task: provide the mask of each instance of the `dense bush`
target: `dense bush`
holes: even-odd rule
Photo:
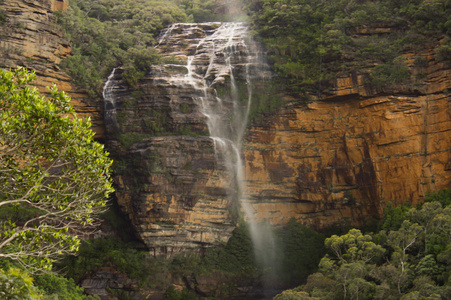
[[[451,3],[446,0],[429,1],[425,0],[405,1],[386,0],[382,1],[360,1],[338,0],[328,1],[284,0],[247,0],[247,9],[251,17],[253,29],[269,51],[269,57],[275,69],[284,81],[288,83],[294,91],[305,90],[315,91],[321,89],[321,82],[333,78],[342,73],[346,74],[353,70],[364,72],[372,64],[383,64],[372,73],[373,83],[378,86],[386,86],[398,83],[410,77],[408,71],[403,65],[401,72],[395,66],[401,62],[397,58],[405,48],[412,45],[418,48],[425,44],[438,41],[442,37],[450,34],[450,25],[449,16],[451,12]],[[356,39],[355,34],[368,28],[390,28],[390,31]],[[440,50],[443,57],[447,57],[449,51],[444,45]]]
[[[107,239],[99,239],[84,241],[81,246],[77,256],[69,256],[58,266],[67,271],[67,276],[78,282],[87,274],[91,271],[96,270],[101,267],[111,265],[121,272],[127,273],[130,278],[139,279],[143,282],[147,282],[152,285],[150,278],[152,271],[152,264],[147,260],[148,256],[146,252],[138,250],[136,245],[124,242],[118,239],[111,238]]]
[[[180,8],[182,8],[188,16],[190,22],[194,22],[199,23],[204,22],[227,21],[225,14],[220,14],[219,11],[225,5],[219,0],[178,0],[177,2]]]
[[[33,280],[31,276],[25,272],[17,268],[10,268],[6,271],[0,268],[0,298],[6,300],[13,300],[17,299],[30,300],[40,299],[40,295],[37,289],[33,284]]]
[[[334,235],[324,241],[329,251],[321,260],[318,273],[310,275],[306,284],[282,295],[278,299],[289,299],[284,297],[290,295],[301,295],[305,298],[298,299],[314,299],[308,297],[316,297],[320,299],[449,299],[451,295],[451,195],[450,190],[444,190],[437,193],[429,193],[426,202],[416,208],[387,206],[380,231],[375,234],[363,234],[360,230],[352,229],[345,235]]]
[[[66,35],[70,39],[74,54],[63,62],[62,66],[69,69],[69,74],[77,84],[85,88],[92,95],[100,95],[102,85],[104,80],[114,67],[121,65],[124,69],[124,78],[130,85],[134,85],[146,72],[149,66],[159,62],[159,56],[153,46],[155,38],[163,27],[175,22],[187,22],[187,15],[171,1],[153,0],[105,0],[101,1],[73,0],[65,13],[59,13],[58,23],[62,25]]]
[[[187,253],[168,259],[161,257],[152,257],[145,251],[136,250],[136,245],[112,238],[87,241],[82,244],[77,257],[67,257],[58,267],[65,271],[70,280],[66,283],[50,275],[50,281],[55,280],[55,286],[68,286],[67,290],[72,291],[70,286],[73,281],[78,282],[88,274],[103,266],[110,266],[134,279],[143,287],[167,290],[167,299],[192,299],[193,294],[187,290],[179,293],[170,288],[171,284],[168,278],[180,278],[191,281],[193,277],[214,272],[224,274],[225,278],[229,278],[226,286],[233,286],[254,285],[258,284],[266,270],[260,270],[255,261],[253,247],[246,224],[242,224],[235,229],[227,244],[222,247],[206,249],[205,255],[201,256],[197,253]],[[309,274],[317,270],[317,264],[325,252],[322,235],[293,221],[276,231],[277,244],[283,245],[277,259],[281,266],[279,270],[279,282],[290,283],[300,280],[306,279]],[[39,288],[51,294],[50,286],[42,284],[44,277],[38,281]]]
[[[98,297],[90,296],[85,295],[82,287],[77,286],[73,280],[50,273],[37,276],[35,276],[34,281],[34,285],[44,294],[43,299],[50,299],[81,300],[92,300],[99,299]]]

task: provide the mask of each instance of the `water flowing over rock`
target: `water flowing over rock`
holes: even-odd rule
[[[121,82],[121,68],[114,70],[104,86],[106,132],[112,137],[108,145],[116,157],[118,173],[116,177],[119,187],[117,191],[119,202],[128,214],[139,235],[155,253],[172,253],[201,246],[210,246],[227,240],[235,225],[234,214],[238,213],[239,201],[244,194],[242,160],[240,150],[252,98],[252,86],[254,81],[263,81],[270,77],[269,67],[262,61],[258,46],[248,37],[248,27],[243,23],[204,23],[200,24],[174,24],[161,33],[157,47],[165,58],[165,64],[155,66],[133,91]]]
[[[133,91],[121,82],[122,69],[118,68],[110,78],[118,125],[114,125],[113,119],[106,120],[107,131],[115,136],[108,144],[116,158],[118,198],[141,237],[157,254],[213,245],[219,241],[226,241],[234,227],[235,199],[242,198],[254,221],[280,225],[293,218],[318,229],[335,224],[362,224],[381,213],[388,202],[396,204],[420,201],[427,191],[449,187],[451,179],[451,116],[449,110],[451,82],[447,63],[435,61],[434,44],[425,50],[405,53],[409,67],[414,64],[415,57],[422,56],[429,64],[423,70],[426,75],[423,85],[400,85],[390,90],[374,90],[365,83],[365,78],[359,75],[336,79],[335,85],[319,98],[308,101],[285,95],[273,95],[283,98],[285,103],[280,111],[265,115],[264,121],[248,128],[243,142],[244,156],[238,155],[245,129],[227,121],[232,116],[242,120],[246,114],[248,101],[256,90],[248,89],[250,81],[256,82],[270,76],[267,67],[258,63],[260,54],[244,36],[247,30],[241,23],[207,23],[203,24],[174,24],[161,33],[158,47],[167,63],[154,67]],[[234,154],[229,161],[222,159],[226,152]],[[245,185],[237,186],[238,176],[244,179]],[[236,167],[242,160],[245,170]],[[232,106],[240,103],[237,110]],[[212,114],[212,110],[223,113]]]

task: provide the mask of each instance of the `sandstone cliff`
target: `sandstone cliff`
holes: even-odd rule
[[[396,204],[420,201],[427,191],[450,187],[451,116],[449,111],[450,99],[446,91],[451,88],[449,65],[435,60],[434,44],[426,51],[404,53],[414,74],[413,58],[420,56],[429,63],[421,70],[427,75],[420,83],[399,85],[385,90],[378,90],[368,85],[362,75],[339,78],[327,93],[319,98],[309,100],[281,95],[285,102],[282,109],[265,117],[262,125],[249,126],[244,143],[245,181],[246,197],[250,203],[257,219],[277,225],[294,218],[319,229],[337,223],[362,224],[381,213],[388,202]],[[208,138],[206,132],[211,116],[202,111],[195,99],[199,94],[192,82],[186,82],[190,67],[189,57],[193,57],[195,76],[205,76],[219,92],[230,87],[231,74],[211,66],[211,62],[222,56],[218,50],[214,59],[209,56],[210,50],[199,46],[199,41],[214,34],[220,23],[174,25],[162,33],[158,49],[171,61],[163,66],[155,66],[134,92],[121,83],[121,70],[117,69],[110,78],[111,89],[109,94],[106,125],[109,136],[109,147],[116,158],[116,174],[118,202],[128,214],[139,235],[155,253],[171,253],[185,249],[212,245],[227,240],[235,224],[233,209],[236,204],[230,184],[231,176],[224,161],[215,154],[213,139]],[[234,71],[241,81],[245,80],[243,66],[236,57]]]
[[[451,70],[449,62],[437,62],[433,44],[426,50],[405,52],[409,65],[415,76],[414,57],[421,57],[428,63],[423,67],[424,79],[416,84],[407,84],[384,90],[377,90],[368,85],[361,75],[339,78],[327,93],[308,101],[295,96],[277,95],[285,100],[282,110],[264,116],[264,124],[249,126],[244,142],[245,184],[248,198],[258,220],[280,225],[293,217],[312,226],[321,227],[344,222],[363,225],[370,217],[379,214],[388,202],[396,204],[420,201],[427,191],[450,187],[451,180],[451,115],[450,110]],[[121,82],[121,68],[112,73],[110,96],[114,101],[107,100],[109,117],[106,121],[109,148],[114,154],[118,201],[129,216],[138,234],[155,253],[172,253],[183,249],[210,246],[227,240],[236,223],[235,196],[230,190],[230,175],[225,164],[216,156],[214,141],[207,136],[207,119],[193,99],[200,94],[191,85],[182,83],[187,74],[188,57],[196,54],[195,73],[205,74],[210,64],[207,54],[211,49],[197,49],[200,40],[213,34],[220,24],[177,26],[163,33],[158,47],[169,63],[163,66],[155,66],[133,91]],[[36,71],[40,88],[53,83],[70,95],[79,114],[92,116],[97,137],[103,137],[103,104],[90,99],[70,82],[70,78],[58,67],[59,62],[70,54],[70,46],[54,23],[53,11],[65,8],[66,1],[6,0],[0,8],[6,12],[6,19],[0,25],[3,34],[0,38],[0,67],[10,68],[21,65]],[[230,88],[231,75],[218,69],[211,74],[220,78],[215,83],[220,92]],[[237,80],[245,81],[243,58],[246,50],[240,46],[233,50],[243,54],[234,61]],[[361,28],[358,34],[383,34],[387,29]],[[177,78],[183,85],[175,85]]]
[[[36,72],[37,76],[35,83],[41,92],[46,92],[45,87],[56,83],[59,90],[65,91],[72,99],[72,103],[79,115],[83,117],[88,116],[92,118],[93,128],[99,138],[103,137],[104,133],[103,124],[103,104],[98,100],[90,99],[87,94],[75,86],[65,72],[58,67],[59,62],[71,54],[71,49],[68,41],[63,37],[63,33],[55,22],[56,18],[53,13],[54,11],[66,9],[68,5],[68,0],[5,0],[0,8],[4,12],[5,18],[0,24],[0,29],[2,33],[0,37],[0,68],[14,68],[18,66],[23,66]]]
[[[232,83],[230,69],[234,69],[236,80],[245,80],[247,71],[255,67],[250,61],[256,54],[244,44],[247,28],[242,24],[205,23],[201,24],[175,24],[162,34],[158,46],[167,63],[153,68],[133,91],[121,82],[121,69],[114,70],[107,83],[105,91],[106,111],[106,126],[108,137],[108,147],[116,161],[115,165],[118,203],[124,208],[142,240],[156,253],[171,254],[178,251],[212,245],[227,241],[236,224],[232,216],[237,205],[235,192],[237,188],[233,182],[233,174],[223,159],[217,158],[223,154],[215,150],[215,144],[221,137],[209,138],[208,130],[220,130],[222,120],[232,118],[233,107],[245,109],[245,105],[233,102],[229,93]],[[217,91],[223,91],[222,99],[218,97]],[[214,116],[209,110],[214,107],[216,111]],[[227,53],[235,53],[227,59]]]
[[[248,188],[259,220],[268,220],[274,224],[282,224],[292,217],[319,228],[335,223],[366,224],[371,216],[378,216],[389,202],[398,205],[406,202],[416,204],[427,192],[451,187],[451,98],[449,93],[451,86],[451,71],[449,62],[439,62],[435,60],[434,44],[421,52],[413,50],[404,53],[414,77],[416,72],[413,66],[414,58],[419,56],[428,62],[423,70],[425,77],[422,81],[398,86],[379,91],[367,84],[363,76],[354,76],[339,78],[328,95],[309,101],[286,97],[286,108],[266,118],[265,126],[253,126],[249,128],[245,145],[246,169]]]
[[[449,63],[435,61],[434,44],[428,50],[405,52],[412,73],[418,72],[413,67],[414,57],[420,56],[428,62],[421,71],[426,74],[423,80],[382,90],[369,86],[362,75],[339,78],[326,94],[308,101],[300,97],[281,95],[285,104],[278,112],[265,115],[263,125],[249,126],[244,144],[245,184],[246,196],[258,220],[280,225],[293,218],[311,226],[321,228],[335,224],[366,224],[371,218],[381,213],[388,201],[396,205],[407,202],[416,204],[427,192],[449,187],[451,177],[450,98],[447,91],[451,88]],[[106,100],[114,117],[106,120],[110,148],[116,158],[118,201],[128,214],[139,235],[155,253],[172,253],[183,249],[214,245],[219,241],[226,241],[236,221],[233,217],[234,197],[229,190],[231,178],[226,166],[215,154],[213,141],[206,136],[207,124],[212,117],[204,114],[195,100],[199,93],[190,82],[185,82],[189,72],[189,57],[193,55],[196,76],[205,76],[211,66],[208,48],[199,48],[199,41],[214,33],[219,24],[210,23],[172,26],[163,32],[158,47],[162,54],[173,61],[162,66],[156,66],[133,92],[121,83],[121,70],[117,69],[111,76],[112,97]],[[214,86],[219,92],[230,87],[231,74],[226,72],[218,80],[213,76],[207,80],[222,83]],[[233,69],[238,75],[244,68],[237,57],[237,64]]]

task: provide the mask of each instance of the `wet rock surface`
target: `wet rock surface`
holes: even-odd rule
[[[320,97],[307,102],[293,96],[282,95],[286,105],[278,112],[266,115],[264,122],[248,127],[244,141],[245,187],[248,195],[247,200],[258,221],[282,224],[293,218],[318,229],[335,224],[362,224],[381,213],[386,204],[416,203],[430,190],[445,188],[450,185],[451,137],[450,97],[447,91],[451,88],[449,63],[435,61],[434,44],[428,50],[405,52],[409,67],[413,70],[414,58],[420,56],[428,62],[423,83],[414,85],[399,85],[391,89],[379,90],[369,86],[361,75],[338,78],[329,90]],[[121,84],[120,69],[115,72],[113,90],[115,119],[106,119],[108,132],[131,137],[138,132],[141,138],[149,138],[127,149],[116,139],[110,139],[109,146],[119,162],[126,157],[140,158],[131,164],[127,175],[117,175],[119,201],[129,215],[140,236],[155,253],[177,253],[186,249],[211,246],[218,240],[227,241],[234,224],[230,208],[233,203],[230,183],[233,179],[225,164],[215,156],[214,143],[207,136],[212,120],[199,103],[201,97],[214,104],[214,91],[230,90],[231,76],[223,50],[232,51],[237,54],[231,59],[233,74],[237,81],[245,82],[249,73],[249,46],[245,45],[247,30],[240,26],[233,28],[237,34],[221,38],[217,31],[222,23],[174,24],[161,34],[158,49],[172,62],[153,67],[149,74],[133,92]],[[151,165],[155,156],[159,159],[160,171],[137,171],[144,165]],[[256,67],[262,78],[270,76],[266,69]],[[229,118],[228,110],[231,105],[226,102],[222,119]]]
[[[174,24],[161,34],[157,47],[167,63],[153,67],[133,91],[121,81],[121,68],[114,70],[106,84],[105,96],[106,128],[108,135],[107,145],[116,160],[116,176],[118,201],[130,218],[140,237],[153,253],[171,255],[189,249],[207,247],[227,241],[235,225],[231,208],[236,200],[233,174],[220,153],[215,150],[218,143],[235,143],[240,140],[244,129],[238,130],[230,121],[246,110],[247,95],[240,104],[236,100],[234,82],[239,80],[247,82],[258,77],[269,76],[268,68],[261,68],[258,58],[261,54],[248,37],[248,27],[242,23],[206,23],[202,24]]]

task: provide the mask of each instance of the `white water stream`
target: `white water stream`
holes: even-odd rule
[[[113,92],[115,87],[114,77],[117,68],[114,68],[107,79],[104,85],[102,93],[103,98],[104,102],[105,126],[112,126],[113,130],[117,130],[118,124],[116,114],[117,107],[116,106],[116,100]]]
[[[249,227],[257,262],[269,273],[276,272],[275,260],[277,251],[271,227],[267,224],[258,224],[255,215],[256,211],[248,199],[245,182],[245,170],[241,152],[243,139],[246,129],[253,97],[252,84],[252,79],[263,80],[267,73],[258,67],[264,65],[255,44],[249,38],[247,25],[243,23],[223,23],[212,34],[200,40],[193,55],[187,57],[187,74],[182,78],[174,78],[173,82],[190,85],[199,91],[199,96],[194,98],[199,110],[205,117],[218,161],[224,163],[229,175],[229,191],[232,201],[239,201],[242,210]],[[222,95],[218,95],[217,87],[223,89]],[[208,65],[205,69],[205,61],[208,61]],[[271,281],[270,274],[266,281]],[[161,38],[167,38],[166,34]],[[227,91],[223,92],[225,86]],[[171,31],[175,28],[171,27]]]
[[[275,263],[277,251],[271,227],[267,224],[258,224],[255,216],[256,210],[248,198],[245,182],[246,178],[242,154],[242,144],[247,125],[253,97],[253,80],[263,80],[268,77],[268,67],[262,60],[256,44],[249,37],[249,29],[245,23],[214,23],[218,27],[191,46],[193,50],[186,58],[186,73],[165,79],[175,86],[183,87],[190,86],[195,92],[193,98],[198,110],[205,118],[214,147],[218,164],[224,167],[228,174],[224,181],[228,188],[231,201],[238,201],[247,223],[248,223],[257,261],[267,274],[266,283],[269,284],[276,271]],[[116,104],[113,90],[116,83],[114,79],[116,69],[114,69],[105,84],[103,94],[105,105],[105,122],[118,129],[116,115]],[[162,35],[156,46],[167,42],[175,32],[179,32],[192,25],[194,31],[197,24],[173,24]]]

